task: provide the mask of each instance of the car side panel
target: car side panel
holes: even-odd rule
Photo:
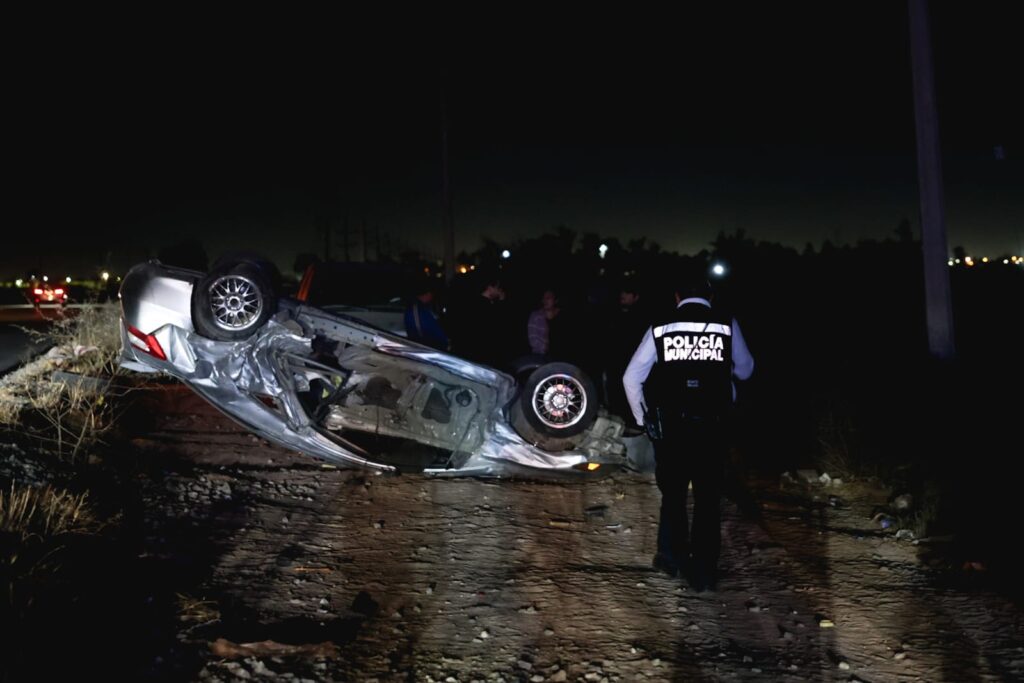
[[[133,267],[124,278],[120,292],[123,319],[126,323],[147,334],[169,324],[187,331],[193,331],[191,316],[191,298],[193,285],[198,279],[198,274],[191,271],[169,268],[155,263],[145,263]]]

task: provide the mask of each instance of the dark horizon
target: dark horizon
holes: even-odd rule
[[[482,235],[503,243],[529,238],[561,225],[623,241],[645,237],[671,250],[694,254],[723,231],[795,247],[888,238],[905,218],[919,236],[913,117],[904,4],[804,9],[787,15],[752,9],[742,25],[729,15],[690,15],[677,35],[654,35],[623,25],[614,40],[511,26],[448,44],[446,54],[418,42],[346,44],[290,36],[274,44],[203,37],[188,45],[158,36],[100,43],[73,36],[51,37],[55,50],[24,59],[16,76],[20,125],[13,149],[19,167],[12,220],[17,244],[0,258],[2,271],[14,274],[34,265],[62,269],[127,266],[182,240],[201,239],[211,257],[242,245],[272,254],[286,268],[300,252],[323,252],[322,223],[348,218],[357,242],[364,221],[400,246],[441,257],[440,106],[442,87],[447,91],[457,250],[474,250]],[[1018,145],[1024,112],[1011,84],[1023,61],[1008,18],[998,10],[933,8],[933,29],[950,250],[960,245],[976,256],[1024,252],[1024,148]]]

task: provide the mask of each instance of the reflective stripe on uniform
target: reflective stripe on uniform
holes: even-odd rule
[[[717,323],[687,322],[676,322],[658,326],[653,329],[654,338],[659,338],[668,333],[680,332],[707,333],[716,333],[731,336],[731,326]]]

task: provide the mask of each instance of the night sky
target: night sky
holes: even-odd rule
[[[918,227],[913,112],[904,2],[794,5],[788,12],[742,8],[697,14],[561,15],[514,5],[494,14],[391,17],[388,23],[353,17],[339,18],[66,17],[61,25],[27,21],[10,67],[8,145],[13,178],[8,229],[16,244],[0,256],[0,275],[11,276],[33,266],[81,272],[100,266],[123,267],[181,239],[201,238],[211,256],[240,244],[270,253],[287,268],[297,252],[323,250],[317,222],[348,216],[356,244],[363,221],[388,237],[394,250],[408,246],[440,257],[440,101],[447,92],[452,180],[458,248],[474,249],[481,234],[502,241],[530,237],[558,225],[626,240],[644,236],[681,251],[699,251],[721,230],[797,246],[888,237],[904,217]],[[949,241],[978,254],[1024,253],[1024,111],[1019,93],[1023,51],[1007,8],[945,5],[932,10]]]

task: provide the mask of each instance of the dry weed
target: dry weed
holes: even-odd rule
[[[210,622],[220,618],[220,612],[215,601],[196,598],[183,594],[177,594],[178,610],[179,619],[183,622],[189,622],[199,624]]]
[[[88,493],[76,494],[50,487],[18,487],[12,482],[9,492],[0,491],[0,532],[14,535],[23,541],[34,537],[43,539],[71,532],[87,531],[95,526],[95,520],[87,504]]]
[[[818,429],[818,439],[821,449],[819,460],[819,465],[823,471],[828,472],[833,478],[852,479],[858,474],[859,469],[855,452],[856,431],[852,420],[849,415],[842,414],[833,408],[823,415],[819,422]]]

